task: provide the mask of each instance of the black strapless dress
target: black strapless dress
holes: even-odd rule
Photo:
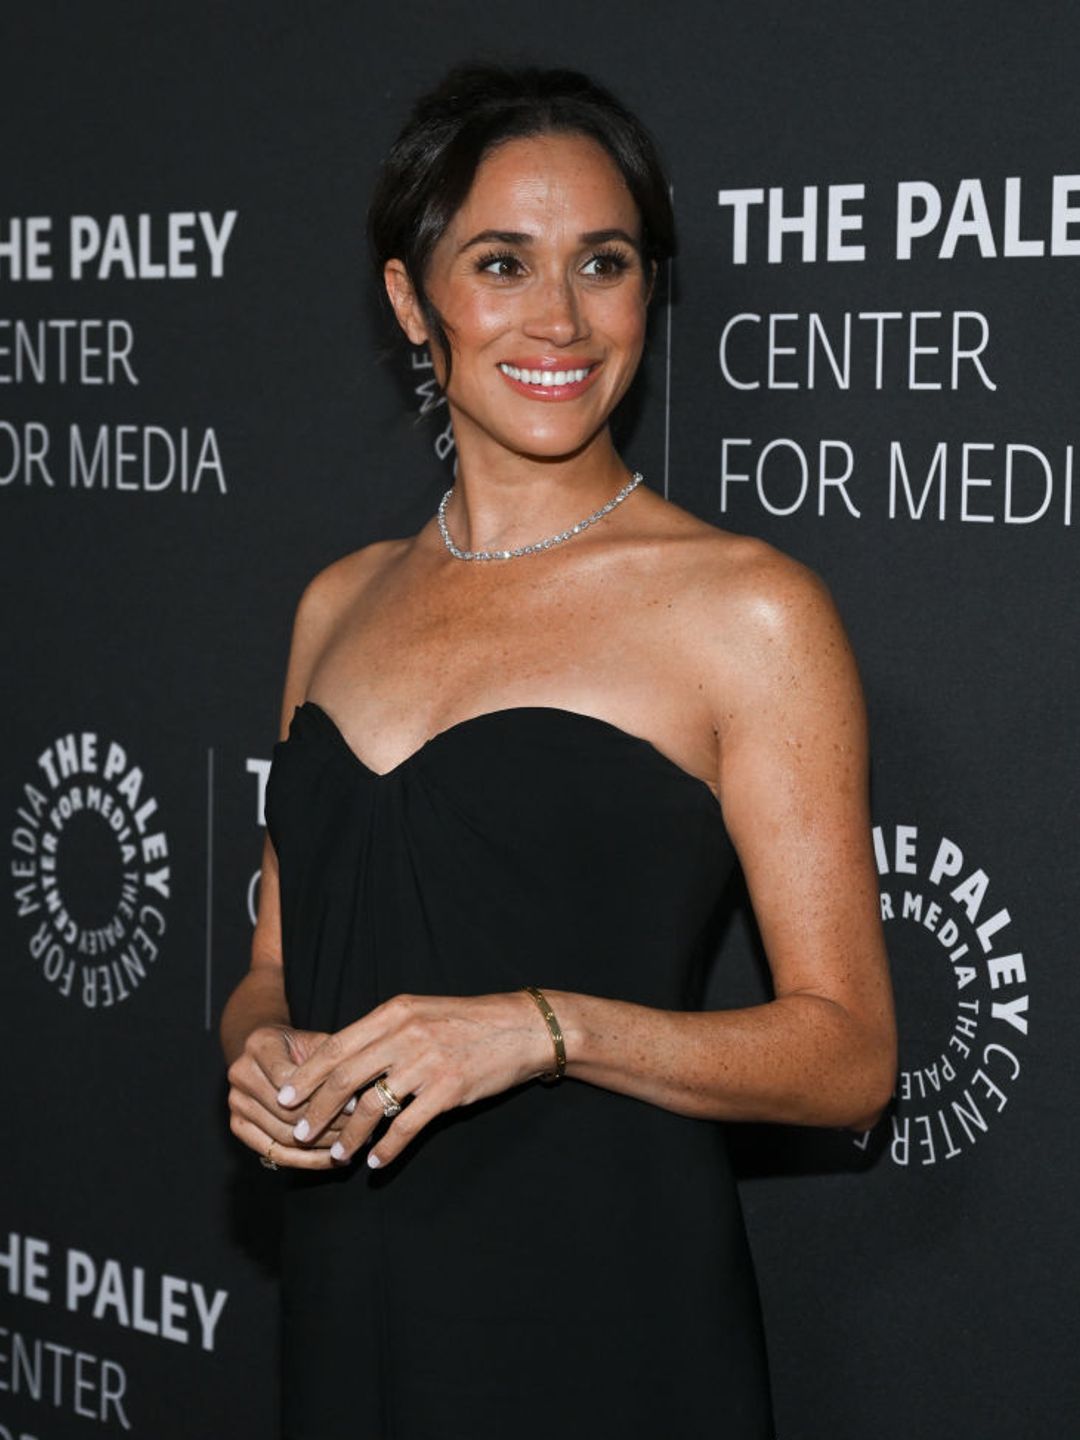
[[[282,1373],[284,1440],[772,1440],[767,1364],[757,1289],[722,1124],[683,1116],[569,1077],[553,1087],[536,1080],[436,1118],[384,1171],[371,1172],[362,1159],[334,1173],[283,1170]],[[310,700],[295,709],[287,739],[275,745],[266,798],[267,824],[279,859],[286,994],[294,1025],[336,1031],[399,992],[465,995],[511,990],[528,983],[671,1009],[700,1009],[711,920],[736,858],[713,793],[648,742],[598,718],[554,707],[507,707],[454,724],[382,776],[362,764],[326,711]]]

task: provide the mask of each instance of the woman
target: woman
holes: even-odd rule
[[[387,160],[370,212],[377,266],[398,323],[412,345],[429,345],[453,423],[458,471],[438,513],[413,537],[373,544],[332,564],[309,584],[297,609],[267,803],[268,832],[251,966],[222,1017],[234,1134],[286,1177],[283,1283],[285,1432],[290,1440],[705,1436],[772,1436],[762,1317],[720,1120],[868,1128],[893,1090],[896,1039],[869,833],[866,717],[855,663],[830,595],[815,573],[762,542],[715,529],[643,486],[614,450],[608,421],[639,366],[657,270],[674,244],[667,185],[648,134],[608,93],[576,73],[460,67],[418,105]],[[700,981],[719,895],[737,860],[744,869],[777,998],[746,1009],[702,1012]]]

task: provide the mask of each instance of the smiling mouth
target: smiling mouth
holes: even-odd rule
[[[599,362],[588,366],[561,370],[524,369],[501,361],[497,367],[502,375],[517,389],[536,398],[549,399],[570,399],[583,392],[591,382],[599,367]]]

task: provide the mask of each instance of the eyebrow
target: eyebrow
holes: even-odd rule
[[[514,232],[489,229],[477,233],[460,247],[459,254],[478,244],[487,243],[499,243],[525,247],[532,243],[535,237],[525,232]],[[579,242],[584,245],[599,245],[615,240],[622,240],[637,252],[640,248],[637,240],[621,228],[613,228],[580,233]]]

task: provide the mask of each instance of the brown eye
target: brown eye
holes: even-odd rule
[[[515,278],[520,269],[520,262],[516,256],[508,252],[499,252],[483,256],[477,261],[476,269],[482,272],[494,274],[497,278]]]
[[[586,263],[586,267],[597,266],[601,268],[591,270],[591,278],[609,279],[615,278],[626,270],[630,263],[628,259],[622,252],[614,250],[605,250],[594,253]]]

